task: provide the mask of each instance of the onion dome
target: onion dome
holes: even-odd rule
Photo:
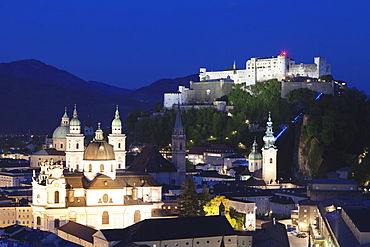
[[[69,134],[70,130],[69,123],[69,118],[67,114],[67,110],[65,107],[65,111],[63,116],[62,117],[60,126],[57,127],[54,131],[52,137],[54,139],[65,139],[67,134]]]
[[[262,156],[260,152],[258,150],[258,145],[256,141],[256,139],[255,139],[253,144],[252,146],[252,150],[248,157],[249,160],[262,160]]]
[[[112,122],[112,127],[121,127],[122,125],[120,118],[119,112],[118,109],[118,104],[116,107],[115,116],[114,120]]]
[[[76,107],[76,103],[74,106],[73,117],[70,122],[70,126],[80,126],[81,124],[80,119],[79,121]]]
[[[95,133],[95,139],[89,144],[84,152],[83,160],[88,160],[115,160],[115,154],[113,148],[113,146],[109,144],[105,141],[103,136],[103,132],[100,128],[100,124],[99,122],[98,128]]]
[[[273,128],[272,124],[273,124],[271,120],[271,114],[269,111],[269,115],[266,127],[266,131],[265,134],[266,134],[263,138],[264,143],[264,148],[275,148],[275,143],[276,139],[273,134]]]

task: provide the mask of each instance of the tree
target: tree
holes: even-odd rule
[[[180,202],[179,206],[179,211],[180,217],[186,217],[199,216],[203,214],[203,209],[200,204],[199,200],[199,196],[196,190],[196,185],[194,181],[192,176],[188,176],[184,181],[183,186],[182,184],[179,198]]]
[[[211,201],[212,199],[212,195],[210,194],[208,189],[206,185],[203,185],[203,188],[201,193],[199,193],[199,202],[202,209],[201,214],[203,217],[206,214],[204,210],[203,210],[205,205]]]
[[[206,212],[206,216],[219,215],[220,215],[220,210],[219,210],[221,202],[224,206],[224,210],[225,210],[224,214],[233,228],[237,230],[242,230],[244,226],[244,222],[243,218],[245,218],[244,214],[237,212],[234,208],[230,207],[229,203],[229,199],[228,199],[224,196],[217,196],[214,198],[208,203],[204,206],[204,211]]]

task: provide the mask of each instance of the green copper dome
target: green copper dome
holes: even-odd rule
[[[262,156],[261,153],[258,152],[258,145],[255,139],[254,142],[252,146],[252,152],[249,154],[248,159],[251,160],[262,160]]]
[[[70,126],[80,126],[81,124],[80,120],[78,119],[77,108],[76,110],[76,105],[74,106],[73,117],[70,122]]]
[[[112,127],[121,127],[122,125],[120,118],[119,112],[118,109],[118,105],[116,108],[115,117],[113,121],[112,122]]]
[[[58,126],[54,131],[52,137],[54,139],[66,139],[66,135],[69,134],[70,130],[69,132],[70,127],[68,126]]]
[[[52,137],[54,139],[65,139],[67,134],[69,134],[70,130],[69,123],[69,118],[67,114],[67,110],[65,107],[65,111],[63,116],[62,117],[61,121],[60,126],[57,127],[54,131]]]

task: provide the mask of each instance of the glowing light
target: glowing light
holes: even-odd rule
[[[281,52],[281,56],[287,56],[287,52],[285,50]]]

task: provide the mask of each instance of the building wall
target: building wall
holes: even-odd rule
[[[209,103],[210,104],[218,98],[219,98],[230,93],[233,83],[232,81],[219,80],[219,81],[194,82],[190,82],[190,90],[185,91],[185,104]]]
[[[295,65],[295,61],[283,54],[276,57],[266,58],[251,58],[246,63],[246,69],[242,69],[238,70],[234,69],[222,71],[215,71],[207,72],[206,68],[201,68],[200,70],[199,77],[201,81],[206,80],[212,80],[224,78],[233,80],[235,84],[242,83],[246,83],[246,85],[253,85],[257,82],[273,79],[283,80],[288,76],[294,75],[309,76],[314,78],[318,78],[323,75],[331,74],[331,66],[326,62],[326,58],[322,57],[314,57],[314,64],[303,64]]]
[[[297,82],[292,82],[282,81],[282,85],[281,96],[283,98],[285,98],[287,94],[291,91],[298,89],[305,88],[309,89],[313,91],[320,92],[325,94],[329,94],[333,95],[337,94],[338,90],[338,85],[334,82],[313,82],[309,81],[305,80],[307,81]]]

